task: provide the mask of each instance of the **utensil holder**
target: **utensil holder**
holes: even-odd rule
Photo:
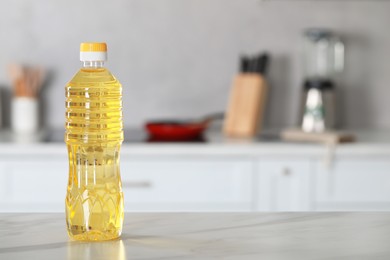
[[[38,131],[39,113],[39,106],[37,98],[27,97],[14,97],[12,101],[11,109],[11,127],[14,132],[19,133],[32,133]]]

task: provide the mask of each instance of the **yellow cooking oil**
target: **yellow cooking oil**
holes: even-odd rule
[[[69,176],[66,199],[66,221],[68,234],[74,240],[97,241],[115,239],[121,235],[124,215],[123,196],[121,185],[119,158],[121,145],[123,138],[122,105],[122,88],[119,82],[104,66],[107,48],[105,43],[82,43],[80,50],[80,59],[83,63],[82,67],[66,86],[66,106],[65,141],[67,145],[69,162]]]

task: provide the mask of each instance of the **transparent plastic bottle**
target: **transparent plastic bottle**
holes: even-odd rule
[[[122,103],[122,88],[119,82],[104,66],[107,56],[107,47],[105,43],[82,43],[80,47],[80,59],[83,63],[82,67],[66,86],[66,106],[65,141],[67,145],[69,161],[69,178],[66,199],[66,217],[68,235],[75,240],[108,240],[117,238],[121,235],[124,213],[119,162],[120,148],[123,140]]]

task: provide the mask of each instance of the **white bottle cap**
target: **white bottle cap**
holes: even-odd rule
[[[80,48],[80,61],[106,61],[107,59],[107,47],[106,43],[100,43],[88,42],[86,43],[81,43]]]

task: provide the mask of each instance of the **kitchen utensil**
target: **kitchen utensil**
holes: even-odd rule
[[[42,67],[36,66],[27,66],[16,64],[10,64],[8,67],[8,73],[14,88],[14,96],[19,97],[26,97],[37,98],[44,81],[45,77],[45,71]]]
[[[305,53],[305,74],[301,112],[302,126],[302,130],[306,132],[321,132],[327,129],[332,129],[336,126],[335,91],[335,82],[337,75],[344,69],[344,45],[339,38],[330,31],[325,29],[309,29],[304,33]]]
[[[267,86],[264,76],[269,62],[269,55],[263,52],[262,54],[252,58],[244,57],[241,58],[241,73],[235,77],[230,96],[223,129],[224,133],[229,136],[248,137],[252,137],[256,135],[261,128],[262,124],[266,98]]]
[[[162,120],[150,121],[145,124],[145,129],[154,140],[169,141],[188,141],[198,139],[203,133],[207,128],[212,120],[223,118],[223,113],[214,113],[197,120]]]
[[[10,64],[8,67],[8,73],[13,85],[14,91],[13,90],[14,96],[11,102],[11,127],[14,132],[19,133],[35,133],[39,128],[39,105],[38,100],[39,92],[42,86],[45,76],[45,72],[43,68],[36,66],[34,67],[15,64]]]

